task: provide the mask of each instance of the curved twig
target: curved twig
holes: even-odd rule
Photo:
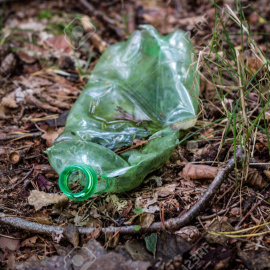
[[[209,202],[210,198],[216,193],[224,180],[234,168],[235,161],[233,156],[223,168],[219,169],[218,173],[216,177],[210,185],[208,189],[201,199],[186,213],[182,216],[177,218],[171,218],[165,222],[165,228],[168,230],[176,230],[186,225],[199,215],[199,214],[206,206]],[[7,217],[2,213],[0,211],[0,220],[4,223],[18,228],[27,230],[38,233],[43,233],[47,234],[58,233],[58,234],[63,232],[65,227],[46,225],[28,221],[24,219],[16,217]],[[135,226],[111,227],[102,228],[101,232],[103,233],[114,232],[118,231],[123,234],[133,234],[153,232],[159,231],[163,229],[162,222],[154,222],[150,227],[146,228],[142,228],[138,231],[135,230]],[[82,234],[89,234],[93,232],[96,228],[78,227],[79,232]],[[237,155],[237,159],[239,160],[241,156],[240,150],[238,150]]]

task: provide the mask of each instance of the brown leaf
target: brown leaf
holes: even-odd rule
[[[266,170],[264,170],[264,173],[269,180],[270,180],[270,171]]]
[[[164,21],[164,19],[166,15],[166,10],[161,7],[157,6],[153,6],[149,8],[142,14],[142,19],[147,23],[152,25],[157,28],[158,27],[160,27]]]
[[[196,165],[189,163],[187,163],[184,168],[182,174],[184,179],[187,180],[194,179],[192,180],[203,179],[214,179],[216,176],[218,172],[218,168],[205,165]]]
[[[270,269],[270,252],[266,250],[261,249],[257,250],[244,251],[239,248],[238,253],[238,255],[245,265],[246,265],[247,269],[259,270]]]
[[[119,242],[119,230],[117,233],[117,231],[115,232],[110,232],[106,233],[105,237],[106,245],[106,246],[111,248],[115,248]]]
[[[94,239],[98,238],[101,232],[101,227],[99,226],[96,228],[95,229],[91,234],[91,238]]]
[[[36,58],[30,55],[28,52],[24,51],[20,50],[22,51],[18,51],[17,54],[20,59],[24,62],[28,64],[32,64],[32,63],[36,62]]]
[[[180,236],[184,239],[188,241],[189,242],[195,242],[200,237],[200,233],[196,226],[186,226],[177,231],[175,231],[175,235],[176,234]]]
[[[57,62],[59,67],[64,70],[76,70],[74,60],[68,55],[61,55]]]
[[[62,127],[58,129],[57,130],[54,126],[50,126],[41,137],[46,140],[46,146],[49,147],[50,147],[56,138],[61,134],[64,129],[63,127]]]
[[[136,239],[132,239],[132,240],[127,241],[124,245],[125,250],[128,252],[134,261],[152,261],[153,259],[153,254],[152,256],[146,248],[145,243],[145,242],[141,240]]]
[[[218,220],[215,220],[213,224],[208,228],[209,233],[205,236],[206,241],[211,244],[215,243],[220,244],[224,246],[226,246],[228,242],[229,238],[228,237],[223,235],[219,235],[211,234],[211,232],[216,232],[214,233],[223,232],[230,232],[234,231],[234,228],[227,222],[223,221],[219,222]]]
[[[72,51],[72,47],[70,43],[66,38],[65,35],[61,35],[51,38],[49,38],[46,40],[47,44],[48,44],[55,49],[60,50],[61,50],[66,53],[68,53]]]
[[[171,184],[169,184],[156,188],[156,191],[159,197],[166,197],[173,194],[176,188],[177,184],[175,183]]]
[[[191,244],[181,237],[175,234],[169,233],[168,233],[164,231],[158,235],[156,249],[156,260],[161,260],[165,262],[169,261],[169,260],[174,258],[179,255],[180,256],[187,252],[187,251],[191,249]],[[168,269],[175,269],[173,268],[165,268]],[[181,269],[180,267],[178,268],[174,268],[177,269]]]
[[[70,243],[72,243],[74,247],[78,246],[79,244],[79,233],[78,229],[75,225],[71,224],[69,224],[65,227],[64,231],[64,235],[66,236]]]
[[[22,73],[26,74],[30,74],[35,73],[39,71],[40,71],[40,67],[38,63],[36,62],[37,63],[29,64],[24,64],[23,67]]]
[[[14,98],[10,97],[4,97],[1,102],[1,106],[2,104],[3,106],[8,108],[13,109],[17,108],[18,106]]]
[[[148,228],[154,222],[155,216],[154,214],[150,213],[142,212],[144,213],[138,214],[136,215],[131,218],[128,223],[133,224],[139,225],[140,227],[144,228]]]
[[[150,191],[150,192],[139,193],[135,193],[136,198],[135,203],[136,208],[137,206],[142,207],[143,211],[146,212],[153,213],[157,211],[159,211],[159,207],[157,204],[158,194],[155,192]]]
[[[121,214],[121,217],[128,217],[129,214],[133,206],[133,205],[132,201],[129,201],[128,204],[128,206],[124,208]]]
[[[160,202],[160,207],[161,205],[163,209],[164,207],[164,210],[169,212],[174,211],[179,211],[180,207],[180,205],[178,201],[175,199],[169,198]]]
[[[42,207],[47,206],[52,204],[56,204],[63,203],[68,201],[68,199],[64,194],[58,195],[60,194],[51,194],[36,190],[32,190],[28,199],[29,204],[34,206],[36,211],[40,210]]]
[[[32,247],[33,245],[34,244],[35,244],[38,238],[38,236],[34,236],[26,239],[21,243],[21,247]]]
[[[262,176],[260,174],[256,169],[249,168],[248,175],[245,183],[253,187],[255,187],[261,189],[265,188],[268,184],[268,182],[264,180]]]
[[[4,59],[1,64],[0,69],[0,75],[2,75],[4,77],[11,75],[14,71],[16,67],[17,63],[17,60],[13,53],[9,53]]]
[[[14,251],[18,249],[20,244],[20,240],[7,237],[3,236],[0,236],[0,248],[5,249],[7,249],[11,251]]]
[[[262,61],[260,58],[253,54],[250,56],[248,50],[245,55],[246,64],[248,72],[253,76],[256,74],[256,77],[260,78],[266,71],[266,67],[262,65],[264,65],[263,59]]]
[[[7,260],[8,258],[7,263],[7,269],[15,269],[15,262],[16,264],[15,258],[16,260],[14,253],[15,252],[11,252],[9,255],[8,253]]]

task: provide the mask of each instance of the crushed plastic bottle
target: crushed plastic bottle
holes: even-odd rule
[[[59,184],[61,189],[70,199],[80,201],[90,198],[94,193],[109,192],[118,193],[131,190],[139,186],[148,174],[162,166],[169,158],[173,150],[178,143],[179,130],[188,128],[195,124],[198,105],[199,79],[192,57],[194,50],[191,42],[186,37],[183,31],[178,30],[167,36],[160,35],[152,26],[143,25],[141,31],[135,31],[127,41],[114,44],[105,51],[94,68],[85,88],[69,113],[64,131],[47,151],[50,163],[59,175]]]

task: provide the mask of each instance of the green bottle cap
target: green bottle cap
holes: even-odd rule
[[[98,184],[98,180],[96,172],[89,166],[84,164],[79,164],[75,165],[72,165],[65,168],[61,173],[59,177],[59,184],[60,188],[62,191],[69,199],[77,201],[82,201],[90,198],[95,192]],[[69,179],[72,173],[73,173],[76,172],[83,173],[83,179],[79,179],[80,185],[84,186],[84,187],[81,191],[77,192],[72,192],[70,189],[70,183]]]

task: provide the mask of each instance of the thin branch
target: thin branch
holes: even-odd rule
[[[253,158],[251,158],[250,160],[251,164],[250,162],[249,166],[260,170],[269,170],[270,168],[270,163],[262,163]]]
[[[12,190],[13,189],[20,184],[26,180],[29,175],[33,172],[34,168],[34,165],[30,170],[22,179],[18,181],[14,184],[6,189],[8,191]]]
[[[211,197],[217,192],[223,182],[228,176],[230,172],[234,169],[235,164],[234,155],[224,167],[220,169],[216,177],[210,185],[208,189],[201,199],[186,213],[182,216],[178,218],[174,218],[170,219],[165,222],[165,228],[168,230],[176,230],[188,224],[199,215],[200,212],[204,210],[209,202]],[[0,219],[3,223],[22,229],[38,233],[52,234],[53,233],[62,233],[65,227],[46,225],[28,221],[24,219],[16,217],[5,217],[5,214],[0,212]],[[118,231],[122,234],[131,234],[146,233],[160,231],[163,229],[162,222],[155,222],[148,228],[141,228],[139,231],[135,230],[135,226],[111,227],[102,228],[101,232],[103,233],[114,232]],[[82,234],[89,234],[93,232],[96,228],[78,227],[79,232]],[[238,162],[241,157],[241,152],[239,148],[236,156]]]
[[[20,139],[31,137],[37,137],[43,134],[41,133],[43,132],[35,132],[31,133],[26,133],[10,134],[1,134],[0,137],[0,141],[12,140],[14,141]]]

